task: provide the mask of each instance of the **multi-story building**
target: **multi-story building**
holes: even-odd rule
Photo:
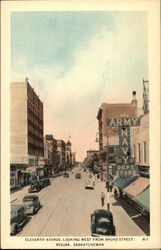
[[[47,171],[48,175],[53,175],[53,174],[58,171],[56,171],[57,167],[57,143],[56,139],[53,138],[53,135],[45,135],[44,144],[44,153],[45,167]]]
[[[133,98],[131,102],[132,103],[119,103],[111,104],[103,103],[99,109],[97,114],[99,133],[99,165],[103,167],[107,165],[106,162],[107,158],[107,151],[112,153],[113,154],[118,151],[119,141],[119,128],[117,127],[108,127],[107,124],[107,119],[122,118],[137,118],[138,116],[138,110],[136,97],[136,93],[134,90],[133,94]]]
[[[76,161],[76,152],[72,152],[72,166],[74,166]]]
[[[67,168],[71,168],[72,164],[72,145],[70,141],[67,141],[66,146],[65,152],[66,156],[66,166]]]
[[[57,140],[57,148],[58,160],[59,170],[62,171],[66,170],[66,158],[65,151],[66,145],[64,141],[62,140]]]
[[[94,155],[100,156],[99,155],[99,151],[97,150],[93,150],[91,149],[86,152],[87,154],[87,162],[88,162],[93,159]]]
[[[34,90],[30,85],[26,77],[25,82],[12,82],[10,86],[10,98],[11,102],[10,123],[10,153],[11,175],[11,182],[15,182],[14,186],[15,185],[19,184],[21,185],[28,181],[28,176],[29,171],[37,173],[38,177],[44,174],[43,168],[44,164],[44,157],[43,134],[43,104]]]
[[[130,133],[130,139],[131,153],[133,158],[135,158],[135,162],[139,167],[139,172],[141,176],[145,177],[149,177],[150,172],[149,169],[149,113],[147,113],[140,117],[140,126],[136,127],[132,127]]]

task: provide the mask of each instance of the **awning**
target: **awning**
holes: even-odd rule
[[[146,189],[149,185],[149,180],[148,178],[140,177],[138,179],[133,182],[125,188],[123,190],[125,193],[132,197],[134,197],[138,195]]]
[[[119,177],[112,182],[114,186],[118,187],[119,189],[123,189],[127,186],[133,182],[140,177],[136,176],[133,176],[131,177]]]
[[[145,209],[145,210],[149,212],[150,211],[149,206],[150,208],[150,201],[149,203],[150,197],[149,193],[150,187],[147,188],[147,189],[135,197],[135,201]]]

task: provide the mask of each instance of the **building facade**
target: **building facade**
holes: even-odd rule
[[[99,139],[99,165],[102,167],[107,165],[107,152],[111,151],[111,155],[112,154],[118,150],[119,142],[119,127],[108,127],[107,124],[107,119],[122,118],[137,118],[138,116],[138,110],[136,96],[136,92],[133,92],[133,98],[131,102],[132,103],[121,103],[111,104],[103,103],[99,109],[98,112],[97,117],[98,121]]]
[[[76,152],[72,152],[72,168],[75,164],[76,160]]]
[[[44,153],[45,167],[47,171],[47,174],[50,175],[54,175],[57,171],[57,143],[56,139],[53,138],[53,135],[45,135],[44,142]]]
[[[65,142],[62,140],[57,140],[57,146],[58,162],[58,166],[60,171],[65,171],[66,169],[66,156],[65,152],[66,146]]]
[[[139,173],[144,177],[149,177],[150,172],[149,169],[149,113],[148,113],[146,114],[145,114],[140,117],[140,126],[136,127],[131,127],[130,131],[130,135],[131,153],[132,157],[135,158],[135,162],[139,167]]]
[[[87,156],[86,159],[87,157],[87,162],[88,162],[93,159],[94,155],[97,154],[95,155],[99,156],[99,151],[97,150],[93,150],[91,149],[86,152]]]
[[[71,168],[72,166],[72,145],[70,141],[67,141],[65,150],[66,158],[66,166],[67,168]]]
[[[11,174],[12,184],[13,182],[13,176],[15,176],[15,185],[19,184],[20,185],[26,184],[28,182],[29,174],[43,175],[44,157],[43,132],[43,104],[40,100],[38,96],[30,85],[26,78],[25,82],[12,82],[10,85],[10,101],[11,105],[10,120],[10,154]]]

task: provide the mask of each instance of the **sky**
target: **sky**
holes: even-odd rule
[[[53,134],[55,139],[62,139],[66,142],[70,134],[72,145],[72,151],[76,153],[76,159],[81,162],[86,156],[86,151],[90,149],[98,149],[98,145],[95,141],[98,130],[98,122],[96,118],[99,108],[103,102],[112,103],[131,102],[132,98],[132,91],[135,90],[138,101],[138,105],[142,108],[142,84],[143,78],[148,81],[148,17],[146,12],[121,12],[103,11],[67,12],[63,11],[57,12],[42,12],[12,12],[11,17],[11,81],[24,81],[25,77],[28,77],[30,83],[43,102],[44,106],[44,134]]]

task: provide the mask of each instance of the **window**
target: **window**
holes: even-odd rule
[[[133,156],[135,159],[136,161],[136,148],[134,144],[133,146]]]
[[[144,163],[146,163],[146,141],[144,141]]]
[[[141,161],[141,156],[140,143],[138,143],[138,156],[139,164]]]

